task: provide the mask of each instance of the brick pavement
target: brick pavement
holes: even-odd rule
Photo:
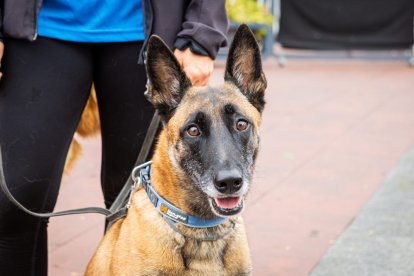
[[[265,61],[265,70],[268,78],[267,103],[262,130],[262,149],[258,162],[255,178],[245,214],[249,239],[253,257],[255,275],[307,275],[382,183],[385,176],[408,148],[414,144],[414,71],[402,62],[327,61],[307,60],[289,62],[287,68],[279,68],[274,60]],[[81,275],[103,232],[103,219],[98,214],[51,219],[49,230],[50,275]],[[84,142],[84,155],[71,175],[64,178],[56,210],[83,206],[102,205],[99,183],[99,138]],[[220,63],[213,77],[213,83],[221,82],[223,67]]]

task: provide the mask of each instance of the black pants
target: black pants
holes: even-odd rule
[[[136,159],[153,113],[153,109],[143,95],[146,82],[145,67],[136,63],[142,42],[88,44],[67,42],[39,37],[35,42],[10,39],[5,39],[5,53],[2,64],[3,77],[0,82],[0,141],[2,149],[6,182],[16,199],[31,210],[42,212],[53,210],[58,194],[64,163],[71,140],[90,92],[92,81],[95,84],[100,114],[102,134],[102,163],[101,178],[106,207],[112,203],[128,177]],[[47,221],[34,218],[20,211],[0,191],[0,275],[47,275]]]

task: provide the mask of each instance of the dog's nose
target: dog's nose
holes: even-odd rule
[[[242,186],[243,181],[242,178],[241,174],[238,170],[234,169],[230,169],[232,170],[220,170],[217,174],[215,178],[215,182],[214,184],[216,188],[219,192],[227,194],[231,194],[238,191]]]

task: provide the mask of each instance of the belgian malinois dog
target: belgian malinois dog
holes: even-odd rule
[[[264,97],[266,81],[262,68],[259,48],[252,31],[243,24],[237,31],[229,51],[225,74],[225,84],[218,86],[194,87],[186,76],[173,54],[159,37],[154,36],[150,38],[147,54],[147,71],[150,85],[149,97],[161,117],[163,125],[153,157],[150,176],[152,189],[159,195],[158,200],[175,205],[176,210],[162,204],[160,209],[154,208],[154,203],[142,187],[135,192],[127,216],[113,224],[104,237],[87,268],[86,275],[251,275],[252,267],[243,221],[240,214],[245,205],[245,198],[249,190],[259,145],[258,129],[261,122],[261,114],[265,104]],[[197,221],[196,226],[184,221],[190,218]]]

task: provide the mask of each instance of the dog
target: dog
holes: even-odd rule
[[[260,50],[253,34],[247,25],[241,25],[237,30],[230,48],[225,71],[225,84],[218,86],[194,87],[181,68],[173,54],[159,37],[152,36],[149,42],[146,65],[149,82],[149,98],[159,114],[163,125],[152,160],[150,176],[152,189],[159,195],[158,200],[163,202],[160,209],[154,208],[154,198],[147,195],[147,186],[138,188],[133,195],[132,202],[126,217],[117,221],[110,227],[87,266],[86,275],[252,275],[252,265],[241,213],[245,205],[245,198],[249,190],[259,146],[258,129],[261,123],[261,116],[265,103],[264,96],[266,82],[261,63]],[[215,226],[194,228],[184,221],[191,217]]]

